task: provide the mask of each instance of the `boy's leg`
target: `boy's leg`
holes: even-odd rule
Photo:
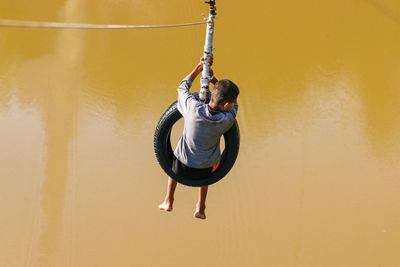
[[[203,186],[199,188],[199,190],[198,201],[196,206],[196,210],[194,214],[195,217],[201,219],[206,219],[205,210],[206,206],[205,205],[206,198],[208,190],[208,186]]]
[[[162,203],[157,207],[160,209],[168,211],[172,211],[173,207],[174,195],[175,189],[177,185],[177,182],[171,178],[170,179],[169,177],[168,182],[167,192],[163,203]]]

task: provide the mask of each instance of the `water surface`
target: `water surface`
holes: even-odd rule
[[[176,98],[176,86],[198,61],[204,44],[205,26],[150,30],[68,30],[0,28],[0,237],[0,266],[287,266],[399,266],[400,224],[400,59],[400,4],[395,0],[281,1],[252,1],[248,4],[236,0],[217,2],[218,14],[215,37],[215,73],[217,77],[233,79],[240,87],[238,123],[241,131],[241,146],[237,163],[227,177],[210,188],[207,203],[207,221],[192,218],[197,196],[196,189],[179,186],[176,193],[176,202],[172,213],[161,212],[156,207],[164,196],[167,179],[153,155],[152,134],[162,113]],[[202,2],[160,1],[92,1],[63,0],[31,2],[17,0],[0,3],[0,18],[23,20],[110,24],[167,24],[199,21],[208,8]],[[195,81],[193,90],[199,90],[199,81]]]

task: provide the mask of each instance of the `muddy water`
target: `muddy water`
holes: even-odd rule
[[[159,118],[166,108],[176,97],[176,85],[191,69],[201,55],[205,30],[204,25],[185,28],[150,30],[65,30],[0,28],[0,266],[325,266],[399,266],[400,226],[400,5],[396,0],[280,1],[252,1],[248,4],[236,0],[217,2],[218,12],[215,41],[215,76],[233,79],[241,88],[238,119],[241,131],[241,149],[236,165],[226,178],[210,188],[207,204],[207,221],[192,218],[197,196],[196,189],[180,186],[177,190],[174,211],[168,214],[155,208],[164,196],[167,178],[157,163],[152,149],[152,135]],[[165,24],[198,21],[207,10],[202,1],[184,4],[180,1],[143,1],[27,1],[18,0],[0,2],[0,17],[8,19],[113,24]],[[193,87],[198,90],[198,80]]]

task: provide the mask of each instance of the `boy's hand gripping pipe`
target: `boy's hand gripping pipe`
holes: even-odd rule
[[[199,98],[201,101],[205,101],[208,93],[209,93],[209,84],[211,80],[210,73],[209,74],[210,68],[209,63],[212,56],[212,51],[214,50],[213,45],[214,24],[214,20],[216,13],[215,0],[211,0],[205,3],[210,4],[210,11],[209,16],[207,22],[207,27],[205,44],[204,48],[203,63],[202,61],[203,67],[202,74],[200,79],[201,87],[199,94]]]

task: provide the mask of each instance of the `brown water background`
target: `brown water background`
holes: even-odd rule
[[[217,77],[233,79],[240,87],[238,123],[241,131],[241,147],[236,165],[225,179],[210,187],[207,203],[207,221],[192,218],[197,196],[196,189],[178,185],[174,212],[160,212],[156,206],[164,197],[167,178],[156,161],[153,150],[153,132],[160,116],[176,97],[176,88],[180,81],[196,64],[204,46],[205,25],[182,28],[147,30],[67,30],[0,28],[0,266],[257,266],[394,266],[400,265],[400,2],[396,0],[253,1],[219,0],[215,36],[215,72]],[[0,4],[0,19],[109,24],[167,24],[199,21],[208,10],[203,1],[117,0],[51,0],[2,0]],[[196,80],[193,90],[197,92],[200,82]]]

